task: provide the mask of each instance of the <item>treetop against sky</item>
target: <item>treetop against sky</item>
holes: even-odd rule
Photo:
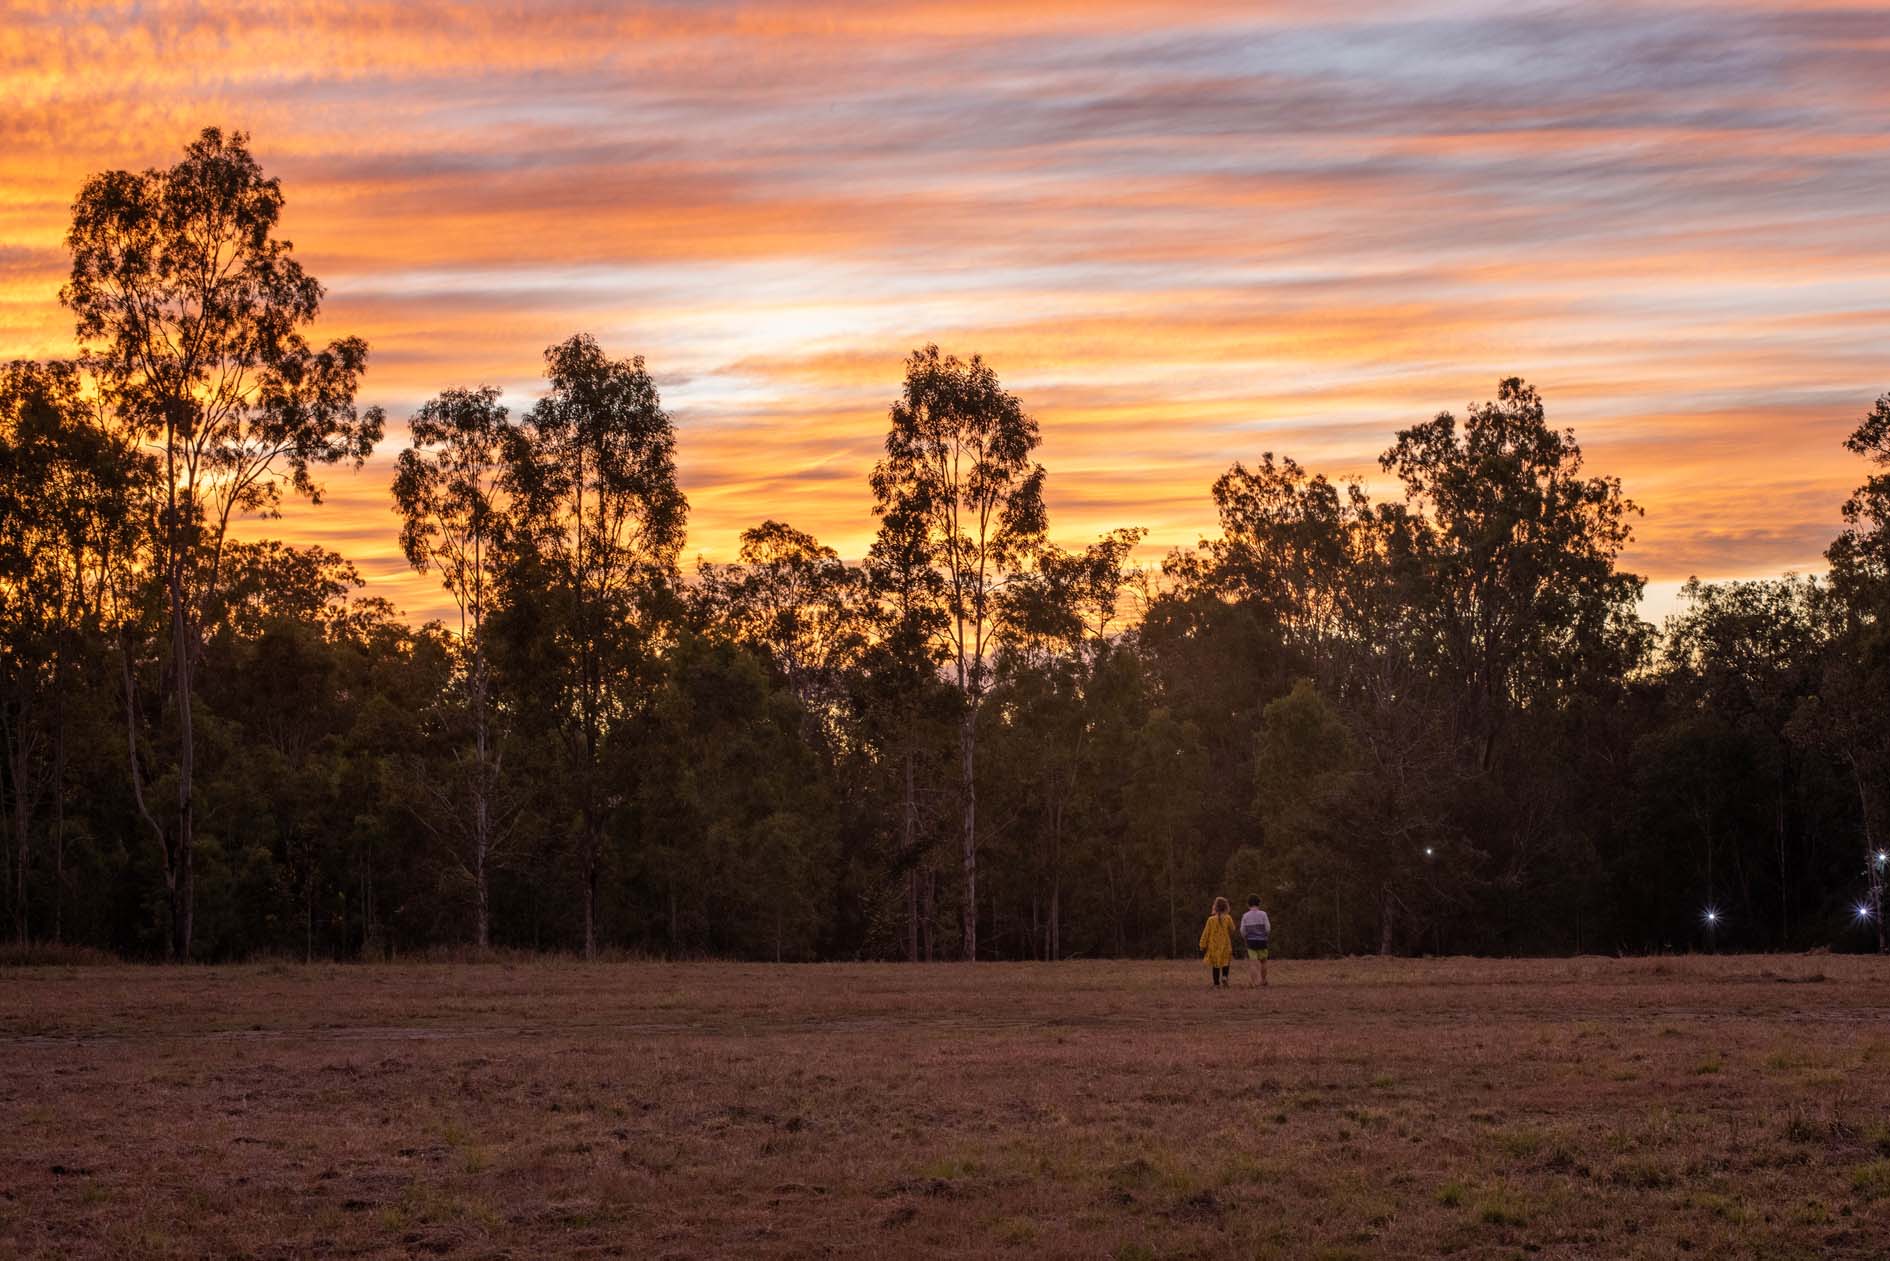
[[[1078,541],[1120,524],[1147,526],[1149,556],[1212,531],[1211,481],[1233,461],[1270,449],[1385,489],[1374,459],[1398,429],[1491,395],[1500,376],[1523,374],[1647,513],[1625,563],[1659,581],[1816,568],[1857,470],[1840,441],[1890,380],[1890,246],[1881,197],[1890,169],[1890,7],[1859,4],[1354,5],[1192,6],[1185,17],[1151,4],[676,5],[148,4],[138,8],[15,0],[0,35],[0,358],[69,354],[72,318],[58,304],[72,197],[91,172],[169,164],[204,125],[243,128],[288,197],[282,232],[328,289],[323,328],[363,334],[373,349],[361,399],[388,409],[387,440],[362,472],[329,474],[327,502],[255,528],[342,551],[391,599],[420,615],[442,612],[447,596],[402,559],[388,485],[409,412],[445,387],[493,384],[520,411],[540,392],[543,348],[583,329],[614,355],[644,354],[678,426],[678,467],[692,506],[689,553],[727,558],[742,527],[779,517],[858,557],[874,531],[867,483],[907,351],[928,341],[986,357],[1042,423],[1052,535]]]

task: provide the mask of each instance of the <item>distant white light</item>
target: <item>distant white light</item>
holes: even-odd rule
[[[1709,926],[1717,923],[1720,917],[1718,910],[1712,907],[1707,907],[1703,913],[1703,919]]]
[[[1854,908],[1857,920],[1867,920],[1871,918],[1873,913],[1871,907],[1867,904],[1860,903]]]
[[[1427,846],[1424,850],[1425,857],[1430,857],[1434,856],[1434,848]]]

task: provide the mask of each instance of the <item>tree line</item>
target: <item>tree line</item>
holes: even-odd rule
[[[858,564],[780,520],[752,526],[731,563],[684,565],[688,503],[675,475],[676,430],[647,368],[578,334],[546,351],[544,393],[519,409],[488,385],[446,388],[411,415],[391,486],[405,557],[452,596],[451,624],[410,625],[333,550],[239,540],[231,525],[319,491],[324,468],[360,466],[384,435],[385,415],[357,403],[369,349],[360,338],[308,341],[324,292],[276,233],[284,197],[237,134],[207,129],[171,168],[97,174],[78,193],[68,239],[75,356],[0,370],[0,795],[7,821],[5,900],[15,943],[79,943],[144,958],[381,957],[459,946],[766,958],[1042,959],[1180,954],[1211,895],[1261,895],[1285,953],[1635,951],[1711,947],[1880,949],[1890,790],[1890,395],[1878,400],[1847,443],[1868,465],[1822,577],[1688,585],[1681,612],[1656,629],[1637,614],[1644,583],[1619,565],[1639,511],[1518,378],[1501,381],[1493,401],[1397,430],[1379,465],[1398,489],[1387,499],[1267,453],[1215,481],[1216,535],[1144,568],[1134,527],[1071,549],[1050,542],[1038,424],[987,363],[925,347],[910,356],[867,491],[878,534]]]

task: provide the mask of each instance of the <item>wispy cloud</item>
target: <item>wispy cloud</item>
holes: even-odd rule
[[[694,551],[722,557],[745,524],[784,515],[856,555],[870,534],[865,483],[905,351],[924,339],[987,355],[1043,420],[1057,532],[1072,539],[1117,524],[1148,524],[1154,552],[1211,528],[1206,486],[1227,463],[1269,448],[1365,478],[1395,428],[1491,394],[1499,375],[1525,374],[1648,512],[1632,560],[1657,578],[1812,567],[1857,470],[1836,442],[1890,378],[1890,250],[1881,197],[1890,183],[1890,8],[1866,4],[1514,4],[1248,5],[1060,4],[555,4],[15,3],[0,47],[0,355],[60,353],[71,327],[56,303],[68,203],[92,170],[166,163],[203,124],[243,127],[288,192],[287,234],[331,291],[325,321],[375,345],[367,393],[398,415],[445,386],[490,381],[527,405],[543,346],[580,327],[649,361],[679,422]],[[429,579],[404,572],[385,499],[390,451],[268,529],[349,552],[388,595],[422,614],[442,605]]]

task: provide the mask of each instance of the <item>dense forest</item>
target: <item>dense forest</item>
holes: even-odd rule
[[[97,174],[77,194],[69,236],[74,357],[0,371],[0,727],[8,934],[15,942],[89,945],[137,958],[372,957],[493,948],[793,959],[1025,959],[1188,954],[1209,898],[1262,896],[1282,954],[1883,948],[1881,851],[1890,840],[1890,395],[1877,401],[1847,444],[1863,461],[1825,577],[1688,585],[1681,612],[1657,628],[1638,616],[1642,581],[1618,565],[1639,511],[1516,378],[1462,415],[1386,424],[1387,499],[1267,453],[1234,465],[1210,488],[1219,532],[1147,569],[1132,527],[1072,549],[1051,544],[1037,423],[986,363],[921,348],[892,382],[884,454],[860,494],[877,540],[857,564],[782,521],[757,522],[731,563],[684,566],[688,505],[675,471],[676,431],[647,369],[580,334],[546,351],[543,395],[515,408],[494,389],[449,382],[412,416],[390,489],[407,558],[452,594],[453,621],[412,626],[333,551],[240,540],[232,525],[319,490],[324,469],[361,465],[383,436],[384,416],[357,403],[369,349],[359,338],[309,344],[324,291],[276,234],[283,196],[237,135],[207,130],[170,169]]]

